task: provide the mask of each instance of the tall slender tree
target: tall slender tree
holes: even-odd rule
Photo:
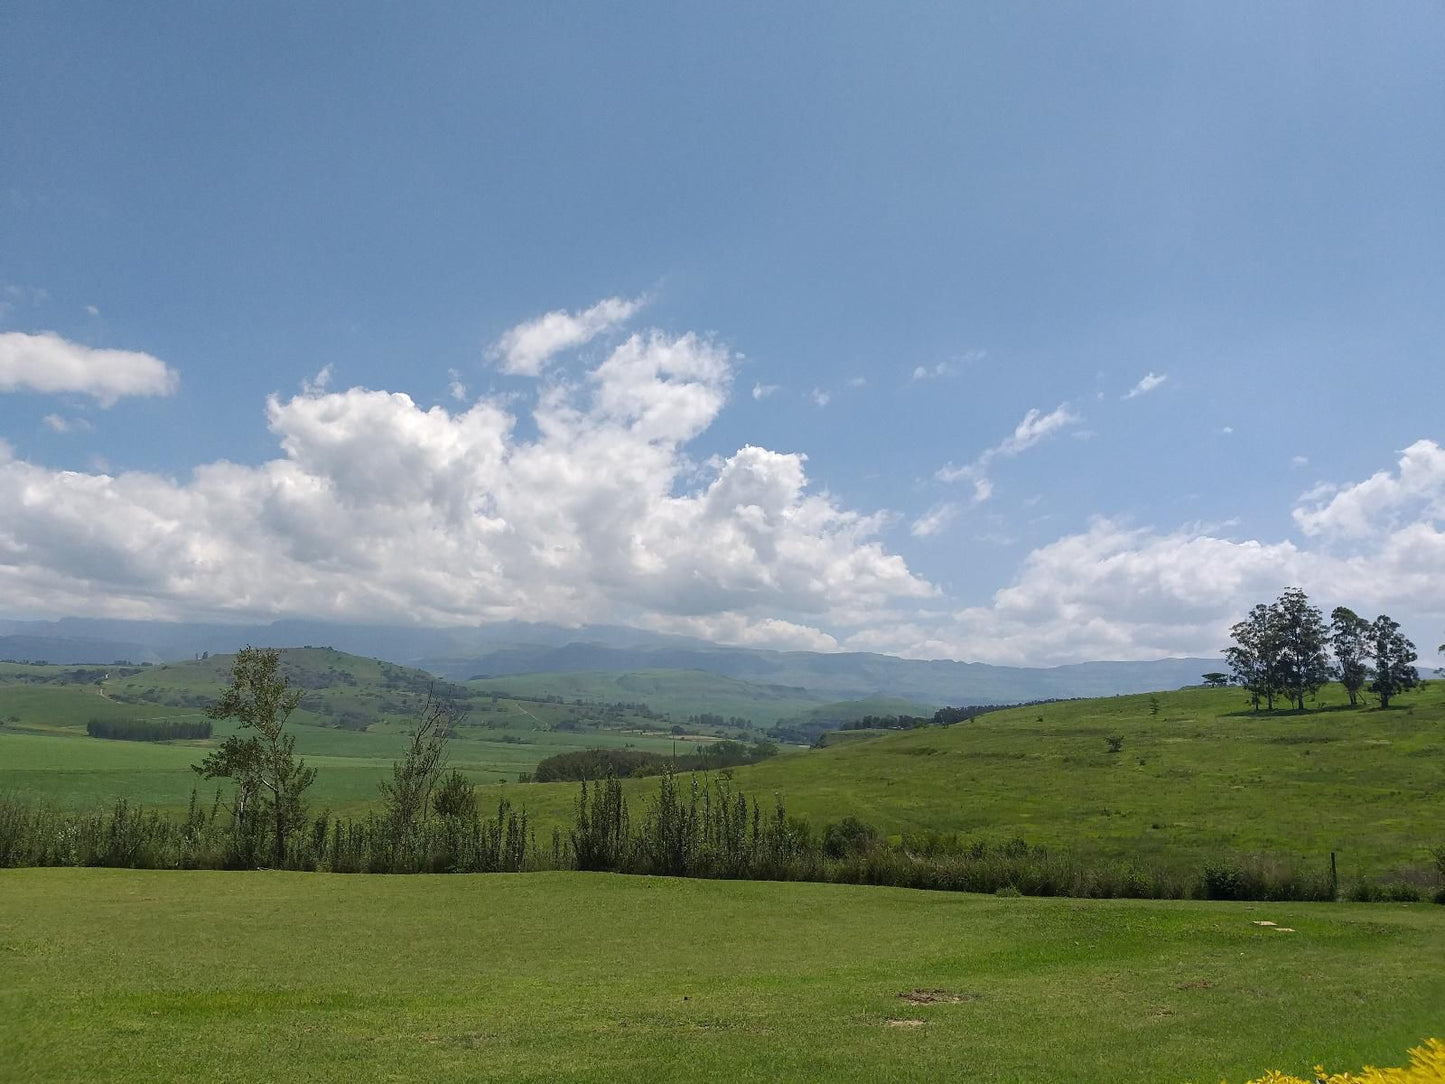
[[[1419,678],[1414,664],[1418,658],[1415,645],[1399,632],[1400,625],[1386,615],[1379,615],[1371,626],[1375,664],[1374,679],[1369,688],[1380,697],[1380,707],[1387,708],[1392,697],[1417,686]]]
[[[429,689],[424,703],[419,713],[403,760],[393,763],[393,780],[380,782],[379,788],[386,805],[387,817],[398,837],[405,836],[425,820],[433,797],[447,763],[447,743],[466,714],[457,704]]]
[[[212,719],[234,718],[249,736],[232,735],[193,769],[206,778],[231,778],[236,779],[238,820],[246,825],[254,815],[268,822],[275,865],[284,865],[287,843],[292,833],[304,823],[306,810],[304,794],[314,780],[317,771],[295,755],[295,737],[285,730],[288,719],[301,702],[302,690],[290,688],[280,669],[280,656],[277,650],[247,647],[238,653],[233,664],[231,684],[205,713]]]
[[[1357,706],[1359,694],[1370,677],[1369,661],[1372,648],[1372,625],[1346,606],[1335,607],[1331,614],[1330,641],[1336,660],[1334,676],[1345,687],[1351,706]]]
[[[1321,611],[1309,603],[1307,595],[1300,588],[1288,588],[1271,608],[1280,638],[1280,681],[1282,688],[1295,707],[1304,711],[1306,695],[1312,695],[1330,679],[1329,657],[1326,651],[1327,631]]]
[[[1269,605],[1257,604],[1245,619],[1231,627],[1231,636],[1235,643],[1224,651],[1235,682],[1248,692],[1252,706],[1257,712],[1262,699],[1272,711],[1274,697],[1280,690],[1280,662],[1281,638],[1277,616]]]

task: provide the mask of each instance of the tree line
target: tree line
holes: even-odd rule
[[[1327,624],[1322,611],[1311,603],[1303,590],[1292,586],[1271,604],[1258,603],[1229,631],[1234,644],[1223,650],[1235,684],[1247,691],[1253,708],[1273,710],[1276,698],[1282,698],[1293,707],[1304,711],[1306,697],[1311,697],[1326,683],[1337,680],[1345,689],[1351,706],[1358,706],[1363,690],[1376,694],[1381,708],[1388,708],[1393,698],[1419,684],[1416,646],[1400,632],[1400,624],[1384,613],[1369,621],[1343,605],[1334,609]],[[1206,674],[1206,680],[1222,676]]]
[[[212,723],[208,720],[191,720],[173,721],[138,719],[112,720],[93,718],[87,722],[87,732],[90,737],[115,740],[158,742],[181,740],[209,739],[212,735]]]

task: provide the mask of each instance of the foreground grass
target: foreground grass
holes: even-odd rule
[[[1247,1079],[1272,1066],[1305,1074],[1311,1064],[1397,1063],[1401,1051],[1445,1027],[1445,908],[1422,905],[1264,905],[998,898],[854,887],[567,874],[383,877],[269,873],[182,873],[69,869],[0,871],[0,1078],[7,1080],[293,1080],[972,1079],[995,1081],[1165,1081]],[[897,995],[917,989],[945,991],[961,1000],[912,1005]],[[1253,923],[1266,918],[1295,930],[1282,933]]]

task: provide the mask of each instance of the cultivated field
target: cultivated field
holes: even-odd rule
[[[1445,909],[1429,905],[1243,904],[1002,898],[875,888],[566,874],[382,877],[271,873],[193,873],[64,869],[0,871],[0,1076],[7,1080],[198,1080],[433,1081],[555,1079],[1122,1081],[1241,1081],[1276,1066],[1303,1074],[1313,1065],[1400,1064],[1405,1049],[1445,1026]]]

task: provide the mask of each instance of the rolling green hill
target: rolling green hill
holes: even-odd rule
[[[652,670],[632,672],[547,672],[467,681],[463,685],[474,692],[495,692],[529,696],[557,695],[568,701],[575,698],[598,701],[640,701],[680,723],[702,712],[751,720],[753,727],[766,727],[787,716],[818,707],[821,697],[800,687],[756,684],[700,670]]]
[[[1021,837],[1032,844],[1160,864],[1198,865],[1218,854],[1266,853],[1324,862],[1337,852],[1342,876],[1390,874],[1426,862],[1429,848],[1445,844],[1445,683],[1435,682],[1400,699],[1398,710],[1349,709],[1336,686],[1321,691],[1319,711],[1252,714],[1238,691],[1197,689],[1006,709],[951,726],[868,734],[732,770],[734,786],[769,806],[777,793],[789,811],[818,827],[852,815],[893,837],[932,832],[998,843]],[[220,723],[211,742],[127,743],[85,737],[87,718],[191,718],[223,686],[229,660],[213,658],[94,679],[54,683],[59,668],[0,668],[0,790],[77,808],[123,797],[167,808],[183,806],[196,780],[190,768],[232,725]],[[484,785],[484,807],[503,794],[532,812],[540,829],[570,824],[577,794],[572,784],[519,784],[514,781],[551,753],[601,746],[668,752],[675,746],[670,723],[651,707],[687,708],[689,689],[713,710],[837,710],[708,673],[574,675],[566,697],[529,699],[557,675],[466,683],[457,689],[470,713],[451,746],[452,763]],[[367,808],[397,755],[427,674],[323,649],[296,649],[285,654],[298,683],[313,685],[296,725],[297,749],[319,768],[312,804],[352,812]],[[639,813],[656,781],[628,780],[625,785]],[[365,715],[366,730],[336,726],[345,710]]]
[[[1244,706],[1238,690],[1198,690],[1058,703],[997,711],[964,723],[862,738],[733,770],[734,786],[768,804],[777,793],[789,811],[819,826],[853,814],[892,836],[933,831],[1001,842],[1013,839],[1088,853],[1192,866],[1222,853],[1290,854],[1323,863],[1337,851],[1343,876],[1383,873],[1428,862],[1428,848],[1445,844],[1445,683],[1435,682],[1401,699],[1399,710],[1349,709],[1338,686],[1321,691],[1322,711],[1255,715]],[[575,799],[573,788],[550,783],[506,790],[545,821],[566,822]],[[656,783],[631,779],[624,784],[639,810]],[[1119,739],[1119,752],[1110,752],[1110,737]]]
[[[617,747],[664,753],[678,745],[669,723],[644,707],[513,700],[490,691],[451,686],[421,671],[321,648],[295,648],[282,651],[283,670],[292,684],[305,690],[301,708],[292,716],[297,751],[319,770],[310,798],[314,806],[353,812],[368,806],[404,748],[406,733],[429,688],[453,696],[468,713],[450,745],[450,763],[480,784],[514,780],[554,753],[594,747]],[[92,719],[199,719],[228,681],[232,656],[211,656],[205,659],[141,668],[0,665],[0,791],[74,810],[122,799],[170,809],[184,808],[194,785],[208,797],[216,785],[202,783],[190,768],[234,728],[233,722],[217,721],[211,740],[156,743],[112,741],[88,737],[85,725]]]

